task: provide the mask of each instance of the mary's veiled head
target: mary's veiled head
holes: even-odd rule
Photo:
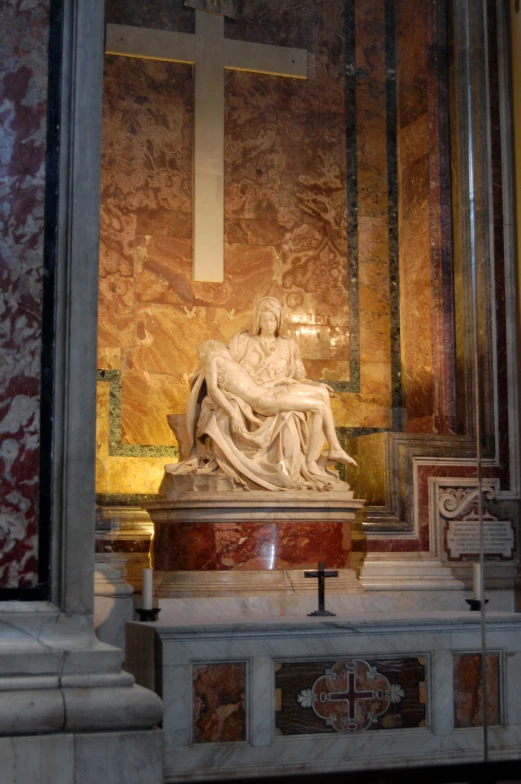
[[[276,335],[278,336],[281,332],[282,316],[282,307],[279,301],[273,297],[263,297],[255,305],[253,316],[253,334],[258,335],[261,329],[261,325],[260,321],[262,313],[269,312],[275,316],[277,323]]]

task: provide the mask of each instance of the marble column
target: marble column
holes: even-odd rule
[[[521,8],[517,8],[514,2],[510,2],[510,13],[511,49],[506,48],[512,59],[512,90],[513,138],[513,148],[518,153],[514,155],[515,164],[514,179],[514,186],[517,226],[517,255],[518,281],[521,280],[519,273],[519,268],[521,264],[521,140]],[[521,611],[521,575],[518,570],[516,585],[516,610]],[[521,300],[519,294],[519,282],[518,284],[517,299],[518,311]]]
[[[122,670],[122,650],[99,641],[93,629],[94,541],[94,476],[97,279],[103,20],[103,0],[69,0],[51,5],[51,58],[49,104],[55,107],[48,115],[49,128],[46,163],[40,164],[48,179],[46,219],[50,222],[39,249],[52,257],[55,282],[44,328],[55,337],[48,354],[42,379],[49,415],[42,423],[40,483],[47,483],[35,529],[40,541],[39,558],[46,557],[45,536],[49,537],[49,576],[39,574],[31,595],[7,584],[0,605],[0,767],[4,784],[45,784],[62,780],[80,784],[147,781],[151,784],[162,781],[162,732],[156,728],[162,717],[161,701],[154,693],[136,685],[132,676]],[[27,171],[30,144],[13,148],[11,164]],[[51,219],[48,213],[57,194],[56,213]],[[40,67],[47,70],[45,53]],[[44,8],[40,24],[47,24]],[[43,234],[43,220],[35,232]],[[22,73],[24,55],[19,46]]]

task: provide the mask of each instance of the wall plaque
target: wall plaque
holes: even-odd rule
[[[450,558],[458,558],[462,556],[479,556],[479,518],[473,514],[461,520],[449,520],[447,531],[447,546]],[[491,516],[485,515],[483,519],[484,545],[484,552],[486,556],[500,556],[504,558],[511,558],[514,545],[514,534],[511,520],[499,520]]]

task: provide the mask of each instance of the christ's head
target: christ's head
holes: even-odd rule
[[[197,355],[199,362],[203,363],[209,353],[217,353],[229,357],[231,356],[229,351],[225,344],[220,341],[214,340],[207,340],[199,345],[197,351]]]

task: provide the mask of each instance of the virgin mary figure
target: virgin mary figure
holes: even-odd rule
[[[339,479],[335,471],[328,470],[327,465],[332,462],[355,463],[340,447],[333,425],[329,427],[329,452],[321,453],[325,438],[320,419],[310,423],[309,415],[302,411],[286,411],[265,417],[237,394],[228,395],[242,421],[242,428],[232,428],[229,415],[208,394],[201,362],[190,382],[191,390],[187,416],[187,425],[191,458],[185,468],[180,464],[166,467],[170,473],[184,473],[188,470],[223,473],[231,477],[238,488],[253,490],[344,490],[350,487]],[[246,370],[255,384],[271,388],[280,386],[285,391],[293,387],[295,394],[311,394],[322,403],[329,422],[333,423],[327,385],[307,379],[297,343],[282,333],[282,310],[279,301],[271,296],[258,300],[254,310],[252,330],[238,333],[230,339],[228,348],[234,360]]]

